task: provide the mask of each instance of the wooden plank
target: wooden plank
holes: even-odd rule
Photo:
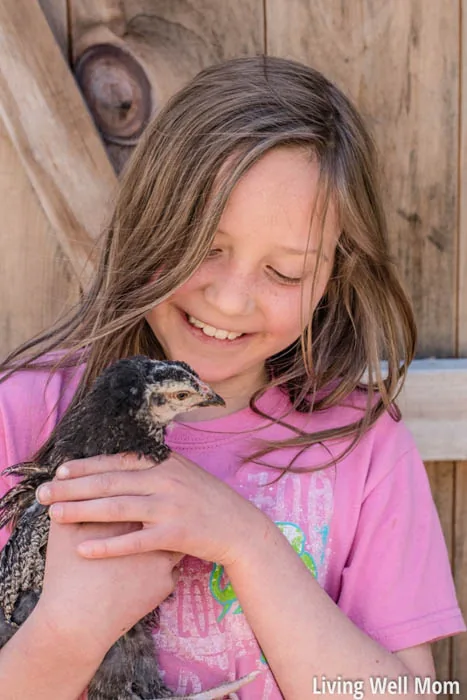
[[[94,251],[94,244],[107,217],[107,212],[116,182],[115,175],[84,103],[39,5],[28,0],[4,0],[0,5],[0,114],[47,216],[62,247],[77,274],[84,275],[86,263]],[[87,269],[88,275],[93,265],[92,260]]]
[[[459,264],[458,287],[458,354],[467,358],[467,4],[465,0],[460,0],[461,6],[461,35],[462,49],[460,54],[461,60],[461,68],[460,75],[461,79],[460,92],[461,98],[460,111],[460,122],[459,187]]]
[[[371,127],[381,154],[387,185],[389,224],[391,248],[413,300],[420,333],[419,352],[426,356],[454,356],[456,335],[457,223],[456,199],[457,195],[459,43],[459,0],[427,3],[419,0],[364,0],[315,2],[311,0],[266,0],[267,16],[267,53],[298,59],[321,70],[353,98]]]
[[[455,464],[451,462],[429,462],[425,464],[438,513],[446,542],[450,560],[452,567],[454,558],[453,554],[454,546],[453,520],[452,516],[454,505],[454,476]],[[453,641],[451,637],[433,643],[433,652],[439,680],[451,680],[451,662]]]
[[[409,370],[406,382],[398,400],[404,419],[413,433],[424,460],[446,460],[467,459],[467,360],[457,360],[420,360],[413,362]]]
[[[50,224],[37,198],[16,151],[11,143],[2,121],[0,119],[0,204],[2,225],[0,231],[0,359],[15,347],[50,325],[67,305],[78,302],[80,289],[78,280],[69,263],[64,257]]]
[[[460,95],[461,93],[459,172],[459,265],[458,288],[458,355],[467,356],[467,13],[467,5],[465,0],[460,0],[461,42],[461,49],[460,53],[461,65],[460,78],[461,76]],[[455,494],[455,533],[454,566],[455,584],[464,618],[467,619],[467,461],[456,463]],[[452,659],[452,675],[459,680],[465,694],[467,687],[467,634],[453,638]]]
[[[0,118],[0,208],[2,212],[2,225],[0,229],[0,296],[1,302],[0,325],[0,358],[4,356],[15,347],[43,329],[49,327],[67,305],[75,303],[79,297],[80,290],[77,278],[58,245],[51,226],[40,204],[2,121]],[[40,4],[65,57],[68,52],[68,44],[66,20],[66,0],[41,0]]]

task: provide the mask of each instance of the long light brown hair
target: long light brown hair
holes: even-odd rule
[[[412,310],[388,251],[386,222],[381,201],[375,147],[356,109],[341,91],[318,72],[302,64],[280,58],[259,56],[232,60],[205,69],[170,100],[145,131],[121,179],[114,212],[104,236],[100,261],[94,282],[79,304],[52,328],[12,352],[0,367],[3,371],[72,364],[79,355],[87,364],[69,409],[88,391],[92,382],[107,365],[120,358],[141,353],[155,359],[168,359],[144,317],[151,308],[166,299],[196,271],[207,255],[227,199],[241,176],[270,149],[287,146],[305,148],[318,162],[324,201],[336,206],[341,230],[329,284],[300,339],[265,362],[269,383],[251,395],[250,408],[269,419],[255,404],[269,387],[278,386],[287,393],[295,411],[321,411],[342,403],[355,390],[366,397],[361,417],[350,425],[337,425],[313,434],[293,428],[295,435],[286,441],[268,441],[249,458],[256,461],[274,449],[299,446],[299,453],[317,443],[345,438],[347,454],[371,425],[388,409],[397,421],[400,417],[395,401],[414,353],[416,333]],[[64,350],[58,362],[42,359],[45,352]],[[381,360],[387,364],[385,375],[381,370]]]

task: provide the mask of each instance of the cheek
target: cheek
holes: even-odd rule
[[[306,325],[313,314],[320,301],[326,292],[331,272],[330,266],[328,264],[325,269],[323,269],[316,280],[313,288],[313,279],[306,283],[303,293],[303,323]]]
[[[166,344],[166,330],[169,326],[170,320],[170,315],[169,304],[165,301],[151,309],[145,316],[146,321],[154,334],[162,345],[165,352],[168,353],[168,348]]]
[[[269,330],[272,334],[287,337],[295,338],[301,333],[300,314],[300,299],[301,295],[299,290],[290,290],[287,294],[279,295],[270,300],[269,309]]]
[[[301,289],[295,294],[288,299],[288,303],[283,305],[281,316],[283,320],[283,327],[295,331],[300,334],[309,323],[318,304],[325,292],[327,284],[327,278],[317,279],[314,291],[312,279],[304,285],[303,292]],[[277,323],[280,323],[278,318]],[[300,317],[300,310],[302,314]]]
[[[183,285],[181,285],[178,289],[174,291],[169,300],[176,302],[186,298],[201,287],[203,286],[203,274],[201,270],[197,270]]]

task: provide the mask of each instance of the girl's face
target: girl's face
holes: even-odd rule
[[[299,337],[309,317],[325,290],[332,268],[334,253],[339,231],[333,206],[329,206],[323,233],[323,247],[311,310],[309,306],[322,226],[318,216],[313,217],[305,271],[302,271],[312,212],[317,191],[318,168],[307,153],[297,148],[278,148],[269,152],[248,171],[236,185],[225,208],[209,255],[190,279],[169,298],[149,312],[146,318],[169,359],[185,361],[226,400],[232,411],[246,404],[253,391],[264,383],[266,376],[264,367],[266,359],[287,347]],[[215,329],[243,335],[233,340],[212,337]],[[207,335],[188,321],[187,316],[208,326]],[[304,318],[300,318],[300,298],[303,290]],[[203,409],[199,419],[208,419],[208,409]],[[197,419],[190,414],[189,420]]]

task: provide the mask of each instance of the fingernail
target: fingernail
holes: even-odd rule
[[[36,495],[35,493],[36,499],[40,502],[38,503],[44,504],[48,503],[51,499],[51,491],[49,487],[45,485],[41,485],[36,491]]]
[[[68,467],[62,465],[58,468],[56,472],[56,476],[59,478],[65,478],[69,477],[69,471]]]
[[[49,509],[49,515],[55,519],[57,518],[61,518],[63,514],[63,508],[61,505],[57,504],[53,504]]]

